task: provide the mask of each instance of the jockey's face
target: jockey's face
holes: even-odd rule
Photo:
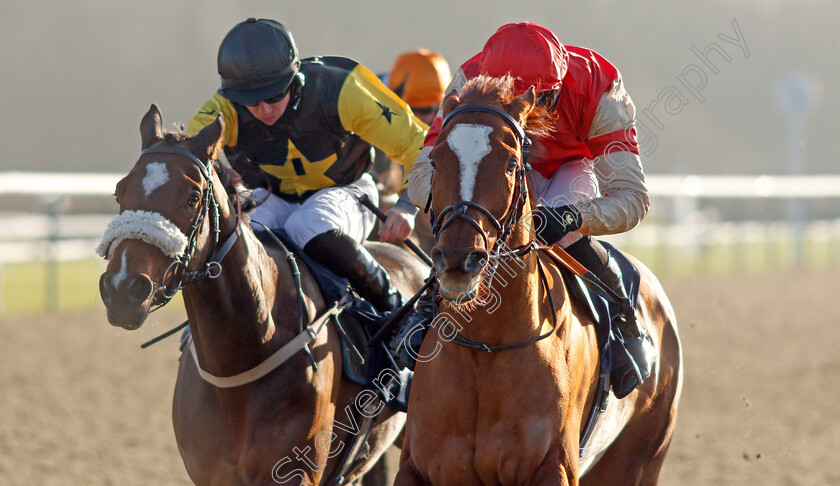
[[[417,118],[427,125],[431,125],[433,121],[436,116],[438,109],[438,105],[432,105],[434,106],[420,108],[411,106],[413,112]]]
[[[253,116],[265,124],[270,126],[277,122],[284,112],[288,105],[290,98],[290,93],[287,92],[280,100],[273,103],[269,103],[265,101],[260,102],[257,106],[246,106]]]
[[[550,110],[554,110],[559,99],[560,89],[556,90],[551,90],[542,92],[537,95],[536,103],[545,107]]]

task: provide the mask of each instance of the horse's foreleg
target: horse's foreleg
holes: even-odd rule
[[[403,460],[395,479],[394,486],[424,486],[428,484],[422,477],[414,465],[410,456],[407,459]]]
[[[546,486],[550,485],[563,486],[578,486],[579,483],[576,475],[569,470],[560,466],[555,465],[552,467],[544,466],[539,469],[528,483],[529,485],[538,486]]]
[[[531,479],[527,484],[537,486],[548,485],[579,486],[578,471],[579,473],[579,465],[574,457],[570,463],[564,451],[571,450],[576,452],[578,448],[567,446],[562,449],[555,446],[554,451],[550,450],[542,464],[535,471]]]

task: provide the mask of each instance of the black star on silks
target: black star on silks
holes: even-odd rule
[[[382,112],[382,116],[385,117],[389,124],[390,124],[392,120],[392,116],[399,116],[399,115],[391,111],[389,107],[382,104],[377,101],[377,105],[381,108]]]

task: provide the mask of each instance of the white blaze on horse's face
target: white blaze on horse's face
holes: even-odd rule
[[[489,135],[492,131],[492,127],[474,124],[458,124],[451,130],[447,138],[448,145],[459,159],[461,170],[461,200],[471,202],[473,195],[478,166],[480,162],[491,151]]]
[[[153,191],[167,183],[169,179],[168,171],[165,164],[161,162],[151,162],[146,167],[146,174],[142,182],[146,197],[148,197]]]
[[[112,283],[115,288],[119,288],[120,284],[127,276],[126,253],[127,252],[123,251],[121,259],[121,265],[120,269],[118,273],[112,277]]]

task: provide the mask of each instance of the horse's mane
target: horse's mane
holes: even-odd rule
[[[513,93],[514,78],[509,75],[494,77],[482,74],[469,80],[462,86],[459,97],[461,104],[482,104],[506,108],[517,96]],[[528,136],[533,139],[546,138],[550,136],[555,122],[555,114],[542,105],[537,105],[529,114],[524,124],[523,128]]]
[[[168,144],[176,144],[184,141],[188,139],[184,125],[181,123],[173,123],[171,129],[163,129],[162,133],[163,137],[163,141]]]
[[[185,142],[188,150],[194,148],[191,142],[192,138],[188,136],[184,126],[182,123],[174,123],[170,129],[164,129],[162,132],[162,142],[168,145],[177,145]],[[218,144],[214,149],[214,152],[210,158],[213,164],[218,164],[218,160],[222,154],[222,144]]]

